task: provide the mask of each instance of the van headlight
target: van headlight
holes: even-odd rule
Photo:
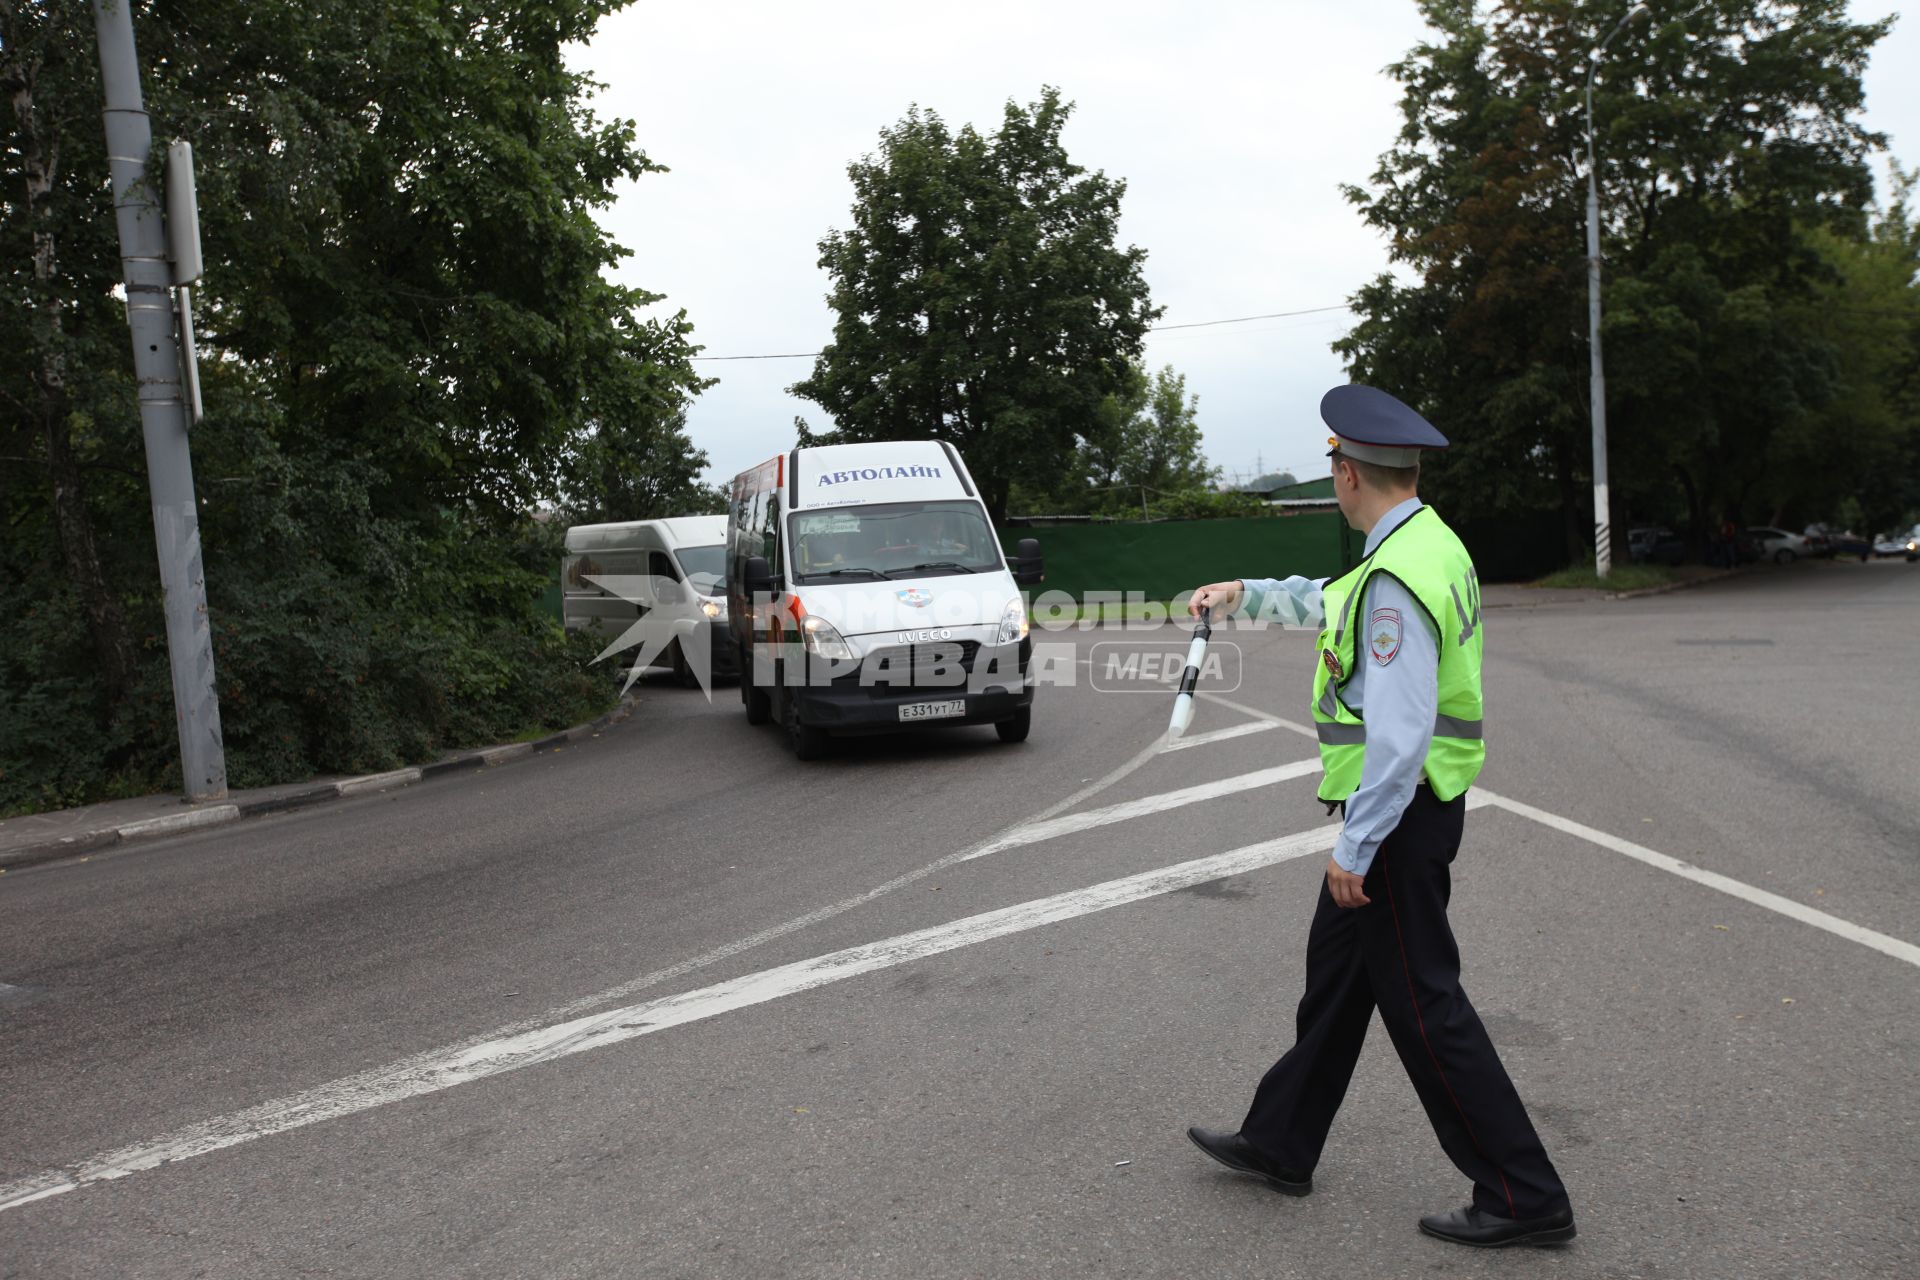
[[[1026,639],[1029,633],[1029,616],[1022,598],[1016,597],[1008,602],[1000,619],[995,642],[997,646],[1004,646]]]
[[[710,621],[718,622],[727,620],[727,608],[724,600],[712,599],[701,599],[699,608],[704,617]]]
[[[810,614],[803,619],[800,625],[804,648],[808,652],[829,661],[850,661],[854,656],[847,642],[834,626],[823,617]]]

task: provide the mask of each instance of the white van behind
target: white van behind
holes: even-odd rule
[[[562,609],[567,630],[591,630],[612,641],[648,611],[665,603],[697,602],[710,626],[689,618],[676,624],[676,639],[663,650],[654,664],[669,667],[683,686],[693,688],[699,683],[681,643],[711,645],[714,674],[736,674],[735,649],[727,638],[725,567],[727,516],[707,515],[576,526],[567,529],[562,567]],[[635,585],[622,596],[591,580],[609,577],[629,579]],[[678,599],[666,602],[659,598],[662,590]]]
[[[1039,544],[1023,540],[1015,571],[1008,565],[969,473],[951,444],[923,440],[807,447],[778,456],[734,478],[728,520],[729,628],[749,722],[779,718],[802,760],[819,756],[832,735],[883,732],[930,725],[994,725],[1002,741],[1023,742],[1030,730],[1033,698],[1027,606],[1019,586],[1041,580]]]

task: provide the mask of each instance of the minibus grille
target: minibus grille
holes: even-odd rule
[[[889,674],[899,677],[909,674],[915,680],[940,670],[951,670],[957,658],[959,667],[966,672],[972,671],[981,646],[976,640],[939,641],[922,644],[891,646],[875,650],[867,655],[866,664],[875,669],[884,663]]]

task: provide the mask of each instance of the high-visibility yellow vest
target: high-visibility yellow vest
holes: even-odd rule
[[[1438,705],[1433,739],[1424,762],[1424,774],[1436,796],[1445,802],[1467,791],[1484,762],[1481,610],[1477,573],[1463,544],[1430,508],[1422,507],[1388,534],[1358,567],[1325,587],[1313,706],[1324,772],[1318,796],[1327,802],[1347,799],[1359,786],[1364,765],[1366,733],[1365,720],[1342,700],[1341,693],[1377,638],[1383,645],[1394,640],[1390,619],[1381,618],[1378,638],[1369,632],[1370,619],[1360,616],[1370,578],[1382,572],[1395,578],[1420,605],[1425,618],[1400,620],[1400,626],[1431,625],[1438,638]]]

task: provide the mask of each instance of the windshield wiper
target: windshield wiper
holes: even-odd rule
[[[893,571],[894,575],[928,569],[947,568],[969,573],[977,571],[970,566],[954,561],[936,561],[921,563]]]
[[[877,579],[888,580],[888,575],[879,570],[863,566],[837,568],[822,572],[816,571],[805,576],[835,576],[857,574],[865,574]]]

